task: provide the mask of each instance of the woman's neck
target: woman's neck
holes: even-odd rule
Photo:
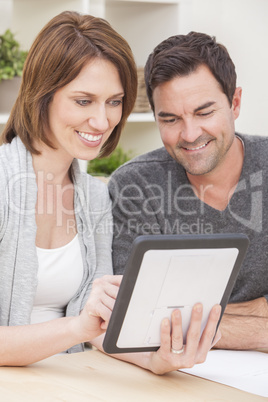
[[[64,185],[71,182],[69,171],[73,160],[64,158],[62,156],[58,150],[55,150],[45,145],[37,147],[41,154],[37,155],[32,155],[33,163],[33,167],[35,172],[38,179],[37,181],[48,182],[52,184]]]

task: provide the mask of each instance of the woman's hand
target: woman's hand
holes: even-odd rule
[[[207,324],[200,338],[202,315],[202,304],[196,304],[193,308],[190,324],[185,345],[183,345],[183,338],[181,322],[181,315],[179,310],[173,310],[171,323],[167,318],[162,321],[161,326],[161,345],[157,352],[147,353],[145,357],[148,361],[143,366],[148,369],[157,374],[162,374],[179,369],[192,367],[196,364],[203,363],[206,359],[208,352],[221,337],[219,331],[215,334],[218,321],[220,317],[221,308],[218,304],[212,308]]]
[[[85,337],[85,341],[89,341],[105,332],[107,328],[118,292],[122,277],[121,275],[106,275],[93,281],[91,292],[87,302],[79,317],[80,330],[83,331]]]
[[[107,327],[122,278],[122,276],[114,276],[105,276],[94,281],[92,290],[85,306],[79,316],[69,317],[63,317],[37,324],[12,326],[0,326],[0,366],[25,366],[66,350],[75,345],[90,340],[103,333]]]

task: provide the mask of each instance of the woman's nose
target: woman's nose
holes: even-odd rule
[[[107,118],[106,108],[103,106],[99,106],[93,109],[95,111],[91,110],[91,114],[89,118],[88,117],[89,124],[91,127],[100,132],[102,132],[106,131],[109,127],[108,116]]]

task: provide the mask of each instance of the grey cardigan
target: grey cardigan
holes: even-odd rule
[[[21,140],[17,137],[9,144],[5,144],[0,147],[0,189],[1,193],[0,214],[0,325],[8,326],[29,324],[37,283],[38,263],[35,244],[36,232],[35,210],[37,195],[36,175],[33,169],[31,153],[27,151]],[[78,161],[74,160],[72,166],[72,174],[75,191],[74,203],[76,221],[84,267],[83,279],[80,288],[68,304],[66,310],[66,316],[77,316],[85,304],[91,289],[92,282],[96,278],[106,274],[112,274],[111,246],[112,240],[112,223],[111,204],[106,185],[89,175],[80,172]],[[83,350],[83,345],[76,345],[67,352],[77,352]]]

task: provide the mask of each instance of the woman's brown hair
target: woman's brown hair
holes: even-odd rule
[[[40,153],[34,146],[34,140],[41,140],[53,149],[53,145],[47,135],[49,126],[48,117],[48,107],[55,92],[76,78],[82,69],[90,60],[100,57],[113,63],[117,68],[125,94],[123,102],[122,118],[101,150],[101,156],[107,156],[114,150],[118,143],[122,129],[134,105],[137,91],[137,75],[135,61],[131,50],[128,44],[111,26],[106,20],[87,15],[67,11],[56,16],[40,31],[29,51],[24,67],[21,86],[18,97],[13,107],[8,121],[2,135],[2,142],[10,143],[15,136],[19,136],[27,149],[34,154]]]

